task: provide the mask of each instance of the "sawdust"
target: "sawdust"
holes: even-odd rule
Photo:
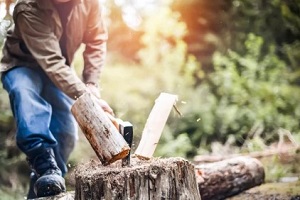
[[[130,165],[128,166],[122,167],[121,159],[109,165],[103,166],[99,160],[91,159],[89,162],[80,164],[76,167],[75,172],[75,176],[86,177],[91,177],[96,175],[106,173],[104,174],[109,174],[113,173],[117,175],[118,174],[122,172],[131,171],[143,171],[143,169],[145,169],[149,168],[149,165],[154,166],[162,166],[166,169],[173,166],[175,162],[188,162],[188,161],[182,158],[164,158],[166,159],[158,158],[152,158],[147,160],[143,160],[135,157],[136,156],[132,156],[130,160]]]

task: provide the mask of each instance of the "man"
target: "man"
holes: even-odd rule
[[[77,125],[70,111],[71,106],[76,99],[86,92],[90,92],[100,99],[99,91],[97,84],[104,60],[106,49],[107,32],[104,26],[100,6],[98,0],[20,0],[16,3],[13,15],[14,24],[8,32],[3,49],[3,57],[0,64],[0,72],[3,72],[1,78],[3,86],[9,95],[12,110],[17,126],[16,139],[17,145],[25,154],[32,170],[31,177],[31,185],[27,198],[33,198],[58,194],[65,191],[65,182],[63,177],[67,171],[66,163],[70,154],[73,150],[77,135]],[[74,54],[82,42],[85,44],[85,50],[83,54],[84,62],[82,81],[77,77],[70,66],[73,60]],[[99,103],[108,113],[113,111],[105,101],[99,99]]]

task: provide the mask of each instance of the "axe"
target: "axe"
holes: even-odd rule
[[[123,137],[129,146],[131,148],[133,140],[133,126],[130,122],[121,120],[121,119],[115,117],[108,113],[107,114],[107,115],[114,125],[119,131],[120,133]],[[128,154],[125,158],[122,159],[122,165],[123,167],[128,166],[130,166],[130,150]]]

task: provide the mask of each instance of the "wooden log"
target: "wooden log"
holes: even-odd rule
[[[122,136],[101,107],[97,100],[93,95],[89,93],[85,93],[76,100],[71,109],[72,112],[80,127],[82,131],[85,135],[102,164],[107,165],[115,161],[126,157],[130,149],[128,145]]]
[[[202,200],[217,200],[224,199],[239,193],[243,191],[263,183],[265,175],[263,165],[257,159],[249,157],[238,157],[213,163],[198,165],[195,166],[196,177],[198,185]]]
[[[177,95],[174,95],[166,93],[161,93],[159,97],[156,99],[154,107],[152,109],[148,118],[145,126],[142,133],[142,137],[140,142],[135,152],[135,155],[141,158],[149,159],[152,157],[161,136],[162,132],[167,120],[170,113],[177,100]]]
[[[121,163],[118,165],[114,164],[107,166],[103,166],[99,163],[94,161],[81,165],[76,168],[75,175],[76,184],[75,187],[75,200],[99,199],[114,200],[114,199],[135,200],[155,200],[159,199],[190,200],[201,200],[196,181],[194,170],[194,165],[187,161],[181,158],[158,159],[142,160],[136,158],[132,158],[131,167],[120,167]]]

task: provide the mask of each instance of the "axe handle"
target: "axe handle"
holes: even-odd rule
[[[119,130],[119,124],[123,121],[120,119],[116,118],[112,115],[110,113],[106,112],[106,113],[108,117],[117,129]]]

